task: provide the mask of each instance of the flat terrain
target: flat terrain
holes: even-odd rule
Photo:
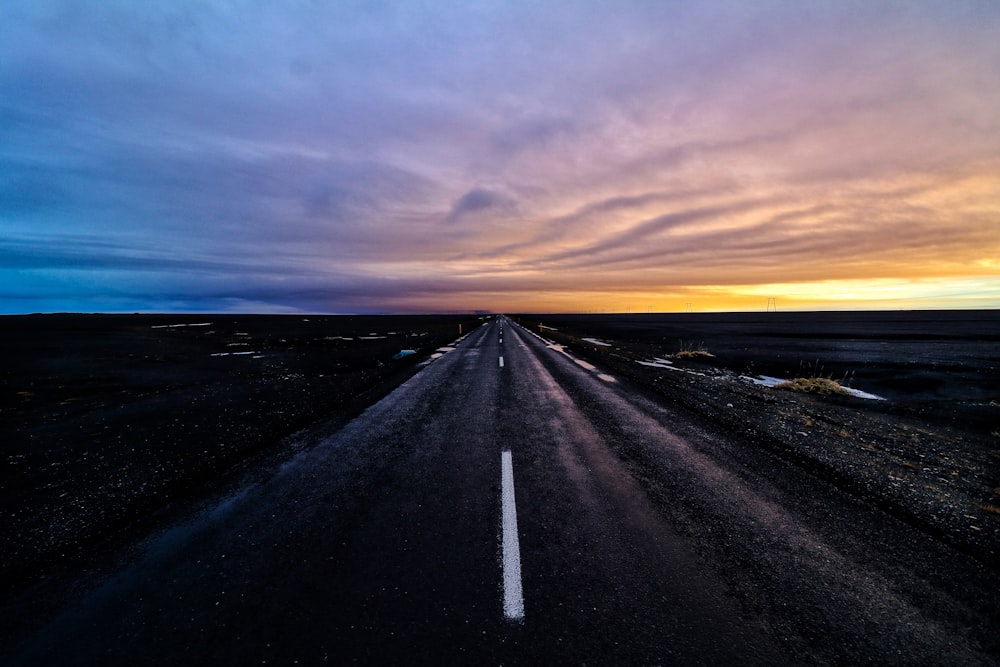
[[[349,418],[415,371],[417,362],[481,321],[474,317],[437,316],[421,317],[305,316],[49,315],[0,318],[0,340],[5,358],[0,368],[0,435],[4,473],[0,481],[0,569],[3,595],[87,555],[96,543],[139,524],[154,513],[216,490],[229,476],[259,464],[258,457],[281,456],[296,444],[282,440],[319,418]],[[418,354],[393,359],[404,348]]]
[[[676,353],[681,347],[703,345],[715,355],[713,365],[736,372],[790,377],[814,366],[837,378],[849,377],[854,385],[896,402],[968,414],[1000,397],[1000,311],[881,311],[861,312],[706,313],[522,316],[526,321],[587,337],[607,338],[619,346],[651,356]],[[983,426],[999,427],[996,412],[982,409]]]
[[[447,347],[428,365],[416,354],[404,382],[354,419],[340,409],[309,421],[226,478],[231,481],[145,523],[85,549],[94,556],[15,588],[2,608],[5,632],[0,657],[12,664],[106,663],[383,662],[710,664],[999,664],[1000,587],[993,542],[999,516],[989,511],[997,452],[991,429],[978,422],[964,429],[936,411],[929,420],[906,402],[808,396],[761,387],[731,371],[713,343],[714,358],[666,363],[676,347],[585,326],[494,317]],[[239,412],[248,425],[268,423],[260,409]],[[209,353],[225,352],[244,326]],[[167,335],[188,336],[194,320]],[[922,452],[921,468],[904,464]],[[236,358],[261,362],[263,353]]]
[[[757,447],[764,448],[966,552],[998,569],[1000,564],[1000,311],[914,311],[901,312],[573,315],[519,318],[522,322],[652,392],[658,398]],[[819,376],[832,377],[870,397],[816,396],[763,387],[760,381]],[[709,355],[686,356],[678,352],[700,348]]]

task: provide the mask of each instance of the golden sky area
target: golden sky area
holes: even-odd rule
[[[191,6],[35,0],[2,4],[0,24],[16,27],[0,45],[0,283],[2,312],[70,310],[103,311],[385,312],[490,310],[606,312],[764,310],[772,297],[780,309],[1000,308],[1000,3],[739,2],[504,3],[500,6],[397,2],[264,5],[239,1]]]

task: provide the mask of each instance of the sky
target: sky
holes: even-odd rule
[[[778,309],[1000,308],[1000,2],[985,1],[545,1],[525,2],[173,0],[4,0],[0,5],[0,312],[608,312],[765,310],[771,298]]]

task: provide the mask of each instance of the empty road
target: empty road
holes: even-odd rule
[[[152,535],[130,554],[121,570],[67,595],[64,607],[8,651],[7,664],[345,664],[349,663],[582,664],[994,664],[962,630],[962,615],[972,613],[941,582],[960,555],[762,451],[729,441],[501,316],[470,333],[364,414],[288,461],[265,480],[253,483],[177,525]]]

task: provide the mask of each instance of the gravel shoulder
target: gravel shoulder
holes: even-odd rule
[[[927,411],[923,406],[842,396],[821,396],[760,386],[728,369],[715,358],[674,359],[657,366],[640,364],[651,359],[649,346],[610,338],[584,340],[588,333],[560,329],[543,329],[544,335],[613,373],[626,378],[699,419],[726,430],[752,447],[761,447],[893,515],[970,556],[994,572],[1000,569],[1000,438],[971,424],[964,428],[961,422]],[[538,322],[522,317],[520,322],[538,331]]]

